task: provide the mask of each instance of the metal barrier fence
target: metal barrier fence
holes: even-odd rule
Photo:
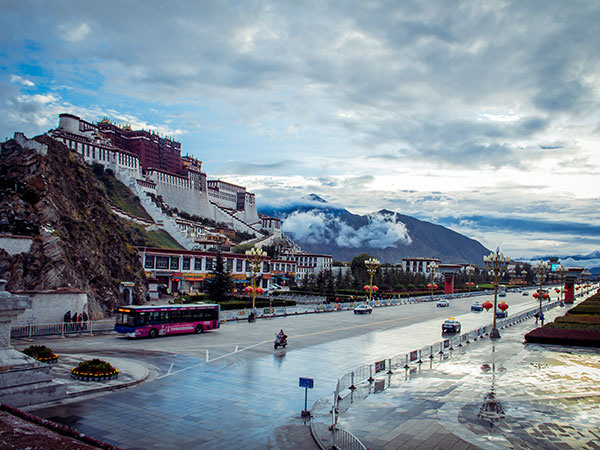
[[[477,340],[489,334],[492,329],[492,324],[459,335],[453,336],[438,342],[407,353],[394,356],[371,364],[359,366],[352,371],[341,376],[336,383],[331,411],[332,415],[332,424],[331,429],[334,435],[343,431],[336,426],[339,413],[339,402],[360,384],[374,382],[377,376],[392,374],[394,370],[402,369],[408,370],[417,365],[422,364],[425,360],[432,359]],[[532,317],[539,311],[539,307],[532,309],[513,316],[495,321],[498,329],[504,328]],[[342,448],[359,449],[365,448],[356,437],[345,431],[343,432],[350,435],[351,446]],[[556,301],[542,306],[542,311],[558,306],[561,301]]]
[[[82,334],[87,334],[91,335],[95,333],[111,332],[114,331],[115,319],[103,319],[103,320],[80,322],[82,323],[64,323],[34,324],[15,326],[11,326],[11,338],[31,338],[36,337],[59,336]]]
[[[333,444],[331,448],[341,450],[367,450],[367,449],[358,438],[357,438],[351,433],[347,431],[340,428],[334,427],[332,431],[333,435]]]

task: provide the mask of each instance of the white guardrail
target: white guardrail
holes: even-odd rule
[[[115,318],[75,323],[69,322],[17,325],[11,326],[11,338],[27,338],[57,336],[63,336],[81,334],[105,333],[114,331]],[[257,318],[270,318],[302,314],[319,313],[350,310],[362,302],[358,302],[326,304],[303,304],[289,307],[255,308]],[[457,298],[468,294],[454,294],[446,296],[444,295],[432,297],[412,297],[404,299],[376,300],[369,302],[370,306],[377,307],[396,306],[400,305],[424,302],[436,301],[442,298]],[[251,309],[243,309],[241,310],[221,311],[220,317],[221,323],[233,322],[247,319]],[[482,291],[476,294],[481,295]]]

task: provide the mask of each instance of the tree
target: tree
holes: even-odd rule
[[[221,301],[226,299],[233,289],[233,282],[231,277],[225,266],[223,258],[220,252],[218,252],[216,258],[216,262],[211,273],[212,277],[207,280],[207,291],[211,299],[215,301]]]
[[[368,284],[370,278],[367,272],[366,267],[364,262],[372,257],[372,256],[366,253],[361,253],[352,259],[351,264],[351,270],[354,281],[355,288],[359,289],[366,284]]]

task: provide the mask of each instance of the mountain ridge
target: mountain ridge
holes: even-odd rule
[[[483,256],[490,252],[482,244],[475,240],[442,226],[386,209],[363,215],[355,214],[342,207],[328,203],[316,194],[311,194],[282,207],[263,207],[260,212],[282,219],[282,230],[304,249],[313,253],[330,254],[336,259],[348,261],[363,251],[367,251],[385,263],[400,263],[402,258],[415,257],[427,257],[438,258],[447,263],[466,263],[481,264]]]

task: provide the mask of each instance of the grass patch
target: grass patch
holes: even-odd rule
[[[93,167],[93,171],[95,175],[104,185],[109,199],[119,208],[123,211],[133,216],[143,219],[151,221],[153,220],[143,207],[138,197],[134,195],[130,189],[118,180],[115,177],[113,173],[110,169],[106,170],[100,164],[95,164]]]

